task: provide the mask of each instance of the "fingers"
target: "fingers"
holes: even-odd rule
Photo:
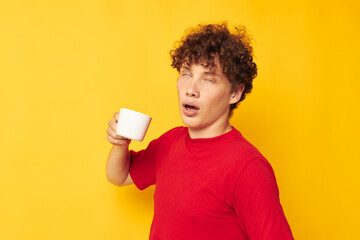
[[[117,122],[115,118],[114,118],[110,120],[108,124],[111,129],[115,132],[116,132],[117,124]]]
[[[121,140],[128,139],[124,137],[117,134],[116,131],[115,131],[110,127],[108,127],[107,130],[107,134],[113,138],[113,139],[117,139]]]
[[[107,129],[107,138],[109,142],[115,145],[126,145],[130,144],[131,140],[121,136],[116,133],[117,123],[119,113],[118,112],[114,114],[113,119],[111,119],[108,123],[109,127]]]
[[[113,117],[116,121],[117,122],[118,121],[119,113],[120,112],[115,112]]]
[[[119,137],[114,130],[110,127],[108,127],[107,130],[107,136],[108,134],[111,138],[115,139],[119,138],[117,139],[120,139],[120,135]]]
[[[120,136],[122,138],[114,138],[110,135],[108,133],[107,138],[108,140],[111,144],[121,146],[125,145],[129,145],[131,141],[130,139],[124,138]]]

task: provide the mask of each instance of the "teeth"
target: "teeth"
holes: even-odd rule
[[[197,110],[197,108],[193,106],[189,105],[185,105],[185,108],[189,111],[193,111]]]

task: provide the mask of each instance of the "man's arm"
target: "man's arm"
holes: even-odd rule
[[[264,159],[259,158],[250,162],[243,171],[240,177],[235,190],[235,210],[237,214],[239,222],[244,228],[249,239],[285,240],[293,240],[292,232],[283,211],[279,197],[279,192],[274,173],[270,164]]]
[[[133,181],[129,173],[129,170],[131,158],[129,150],[129,145],[131,140],[123,137],[116,134],[116,129],[118,118],[119,113],[118,112],[114,114],[114,118],[109,121],[109,126],[107,130],[107,138],[109,142],[113,144],[109,154],[106,166],[106,175],[108,180],[115,185],[120,186],[128,185],[129,184],[133,184]]]

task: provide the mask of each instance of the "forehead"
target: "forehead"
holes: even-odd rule
[[[201,66],[206,72],[214,74],[218,74],[222,75],[223,71],[222,70],[221,65],[218,59],[219,58],[215,58],[212,64],[211,62],[210,62],[204,59],[199,59],[199,60],[195,62],[191,62],[187,59],[185,59],[185,60],[181,66],[181,69],[190,69],[195,65]]]

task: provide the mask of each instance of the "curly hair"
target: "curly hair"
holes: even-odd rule
[[[202,25],[200,23],[197,27],[189,29],[187,34],[179,41],[176,44],[174,49],[170,51],[172,62],[171,66],[179,71],[183,63],[187,62],[190,66],[193,62],[198,64],[200,60],[207,62],[207,66],[213,67],[216,58],[218,58],[224,74],[227,77],[231,84],[231,91],[235,91],[239,84],[244,84],[245,87],[242,95],[239,101],[230,106],[230,114],[236,108],[239,103],[245,99],[245,94],[250,93],[253,87],[252,81],[257,75],[257,66],[253,61],[253,51],[250,37],[247,35],[246,28],[242,26],[236,27],[236,31],[233,33],[230,32],[226,23],[216,24]]]

